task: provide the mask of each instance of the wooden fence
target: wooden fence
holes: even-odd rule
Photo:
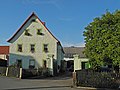
[[[48,68],[44,68],[34,69],[24,69],[12,66],[8,67],[0,67],[0,75],[2,75],[12,77],[21,78],[25,78],[36,77],[36,76],[40,77],[44,78],[42,77],[46,77],[50,76],[50,73]]]

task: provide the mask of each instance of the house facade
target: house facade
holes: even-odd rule
[[[12,44],[10,44],[10,50],[9,65],[12,65],[16,63],[21,67],[25,69],[37,68],[49,68],[52,76],[53,74],[54,76],[54,71],[59,72],[59,70],[61,67],[61,60],[63,60],[64,54],[64,52],[61,44],[59,40],[49,31],[44,22],[41,21],[35,13],[32,13],[19,29],[18,28],[17,32],[7,41]]]
[[[9,59],[9,46],[0,46],[0,66],[7,66],[7,63]]]
[[[84,47],[77,47],[71,46],[73,47],[64,47],[65,56],[64,59],[67,63],[67,68],[71,70],[70,71],[80,70],[81,69],[85,69],[89,68],[88,59],[83,52],[84,51]]]

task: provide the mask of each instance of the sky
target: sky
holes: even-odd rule
[[[91,22],[92,22],[95,17],[98,17],[106,13],[107,10],[111,12],[113,12],[120,9],[120,0],[0,0],[0,45],[11,45],[7,41],[18,29],[28,17],[29,16],[30,16],[32,12],[35,12],[40,19],[44,22],[46,22],[46,25],[53,34],[61,43],[64,47],[73,46],[83,46],[85,45],[84,40],[83,31],[85,30],[84,28]]]

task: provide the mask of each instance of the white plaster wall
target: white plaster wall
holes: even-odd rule
[[[0,60],[1,59],[7,60],[6,55],[1,54],[0,56]]]
[[[64,58],[65,61],[74,60],[74,58]]]
[[[86,62],[90,60],[87,58],[79,58],[79,56],[78,55],[74,55],[74,71],[77,70],[81,70],[82,68],[81,64],[82,62]]]
[[[81,62],[88,62],[90,60],[87,58],[80,58]]]
[[[29,59],[35,59],[36,63],[36,68],[39,67],[41,67],[43,64],[43,60],[47,60],[46,59],[48,56],[48,54],[53,54],[55,59],[57,59],[57,47],[56,49],[57,45],[57,42],[44,26],[37,18],[37,21],[39,23],[33,22],[31,24],[30,20],[34,18],[36,19],[34,16],[27,22],[27,23],[20,31],[14,39],[13,38],[11,42],[12,44],[10,46],[10,55],[9,60],[10,58],[9,63],[10,65],[16,62],[17,59],[22,59],[22,67],[24,68],[28,68],[29,66]],[[30,50],[30,44],[35,44],[35,53],[31,53]],[[22,47],[23,51],[24,52],[18,52],[17,50],[17,46],[18,44],[22,44],[23,48]],[[50,52],[46,53],[43,50],[43,44],[48,44],[48,51]],[[29,29],[29,33],[33,36],[28,36],[24,35],[24,31],[25,29]],[[42,31],[44,35],[37,35],[37,29],[41,29],[42,27]]]

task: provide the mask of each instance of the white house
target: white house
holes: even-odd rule
[[[34,68],[42,68],[40,67],[49,68],[52,76],[53,74],[54,76],[54,71],[59,72],[59,71],[61,67],[61,60],[63,60],[64,54],[64,52],[60,42],[53,34],[49,31],[44,22],[41,21],[35,13],[32,13],[28,18],[17,31],[8,41],[10,44],[11,42],[10,48],[9,65],[12,65],[16,63],[20,66],[25,69]]]

